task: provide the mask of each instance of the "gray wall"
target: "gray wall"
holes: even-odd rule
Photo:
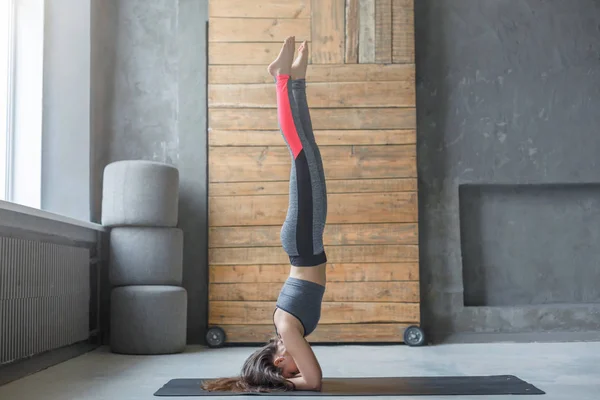
[[[143,0],[111,1],[93,0],[92,5],[92,192],[94,220],[100,221],[102,181],[102,169],[110,162],[128,159],[141,159],[158,161],[176,165],[180,172],[180,195],[179,226],[184,232],[184,286],[188,292],[188,343],[198,343],[203,341],[207,318],[207,223],[206,92],[206,34],[207,0],[157,0],[150,2]]]
[[[418,148],[423,314],[424,325],[433,337],[442,338],[457,332],[516,332],[600,330],[599,274],[597,245],[600,232],[600,205],[598,201],[600,173],[597,160],[600,147],[600,2],[593,0],[426,0],[415,2],[418,124]]]

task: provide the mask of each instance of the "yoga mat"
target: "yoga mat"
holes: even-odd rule
[[[284,392],[284,396],[361,396],[446,395],[491,395],[544,394],[545,392],[526,382],[512,375],[502,375],[498,376],[471,376],[449,377],[395,377],[373,378],[323,378],[322,392],[298,391]],[[263,396],[276,395],[282,396],[282,392],[263,393],[206,392],[199,387],[203,379],[173,379],[166,384],[153,395],[158,396],[218,396],[259,395]]]

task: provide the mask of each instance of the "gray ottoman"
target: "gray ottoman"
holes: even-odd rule
[[[102,211],[102,224],[109,227],[114,226],[137,226],[176,227],[178,218],[178,201],[179,175],[178,171],[174,166],[162,163],[138,160],[122,161],[109,164],[104,168]]]
[[[144,354],[148,355],[161,354],[170,354],[182,352],[186,347],[187,294],[184,288],[172,286],[126,286],[113,289],[111,295],[111,321],[110,342],[111,350],[116,353],[127,354]]]
[[[120,227],[111,229],[110,236],[110,278],[111,284],[116,286],[139,285],[169,285],[180,286],[182,282],[182,262],[183,234],[181,230],[176,228],[159,228]]]

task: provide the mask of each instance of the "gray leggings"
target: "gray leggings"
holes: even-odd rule
[[[291,264],[295,266],[314,266],[325,263],[327,260],[323,245],[323,235],[327,213],[327,196],[324,171],[320,152],[314,136],[306,95],[304,79],[293,80],[287,75],[280,75],[276,77],[277,91],[277,107],[279,127],[292,157],[289,192],[289,204],[286,218],[281,230],[280,236],[283,248],[289,256]]]

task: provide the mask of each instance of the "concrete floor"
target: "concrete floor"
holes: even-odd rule
[[[316,346],[315,351],[322,365],[325,376],[336,377],[469,375],[512,374],[535,385],[548,393],[542,396],[468,396],[472,400],[488,399],[501,400],[536,399],[553,400],[558,399],[597,400],[600,395],[600,342],[578,342],[574,343],[507,343],[485,344],[455,344],[413,348],[400,345],[394,346]],[[0,387],[0,399],[38,400],[66,400],[75,399],[98,400],[142,400],[159,399],[152,394],[170,379],[228,376],[236,373],[252,348],[207,349],[191,345],[184,354],[165,356],[124,356],[112,354],[104,347],[28,377]],[[432,396],[414,397],[385,397],[386,398],[441,400],[457,398]],[[257,397],[240,395],[237,399]],[[220,396],[213,399],[234,399]]]

